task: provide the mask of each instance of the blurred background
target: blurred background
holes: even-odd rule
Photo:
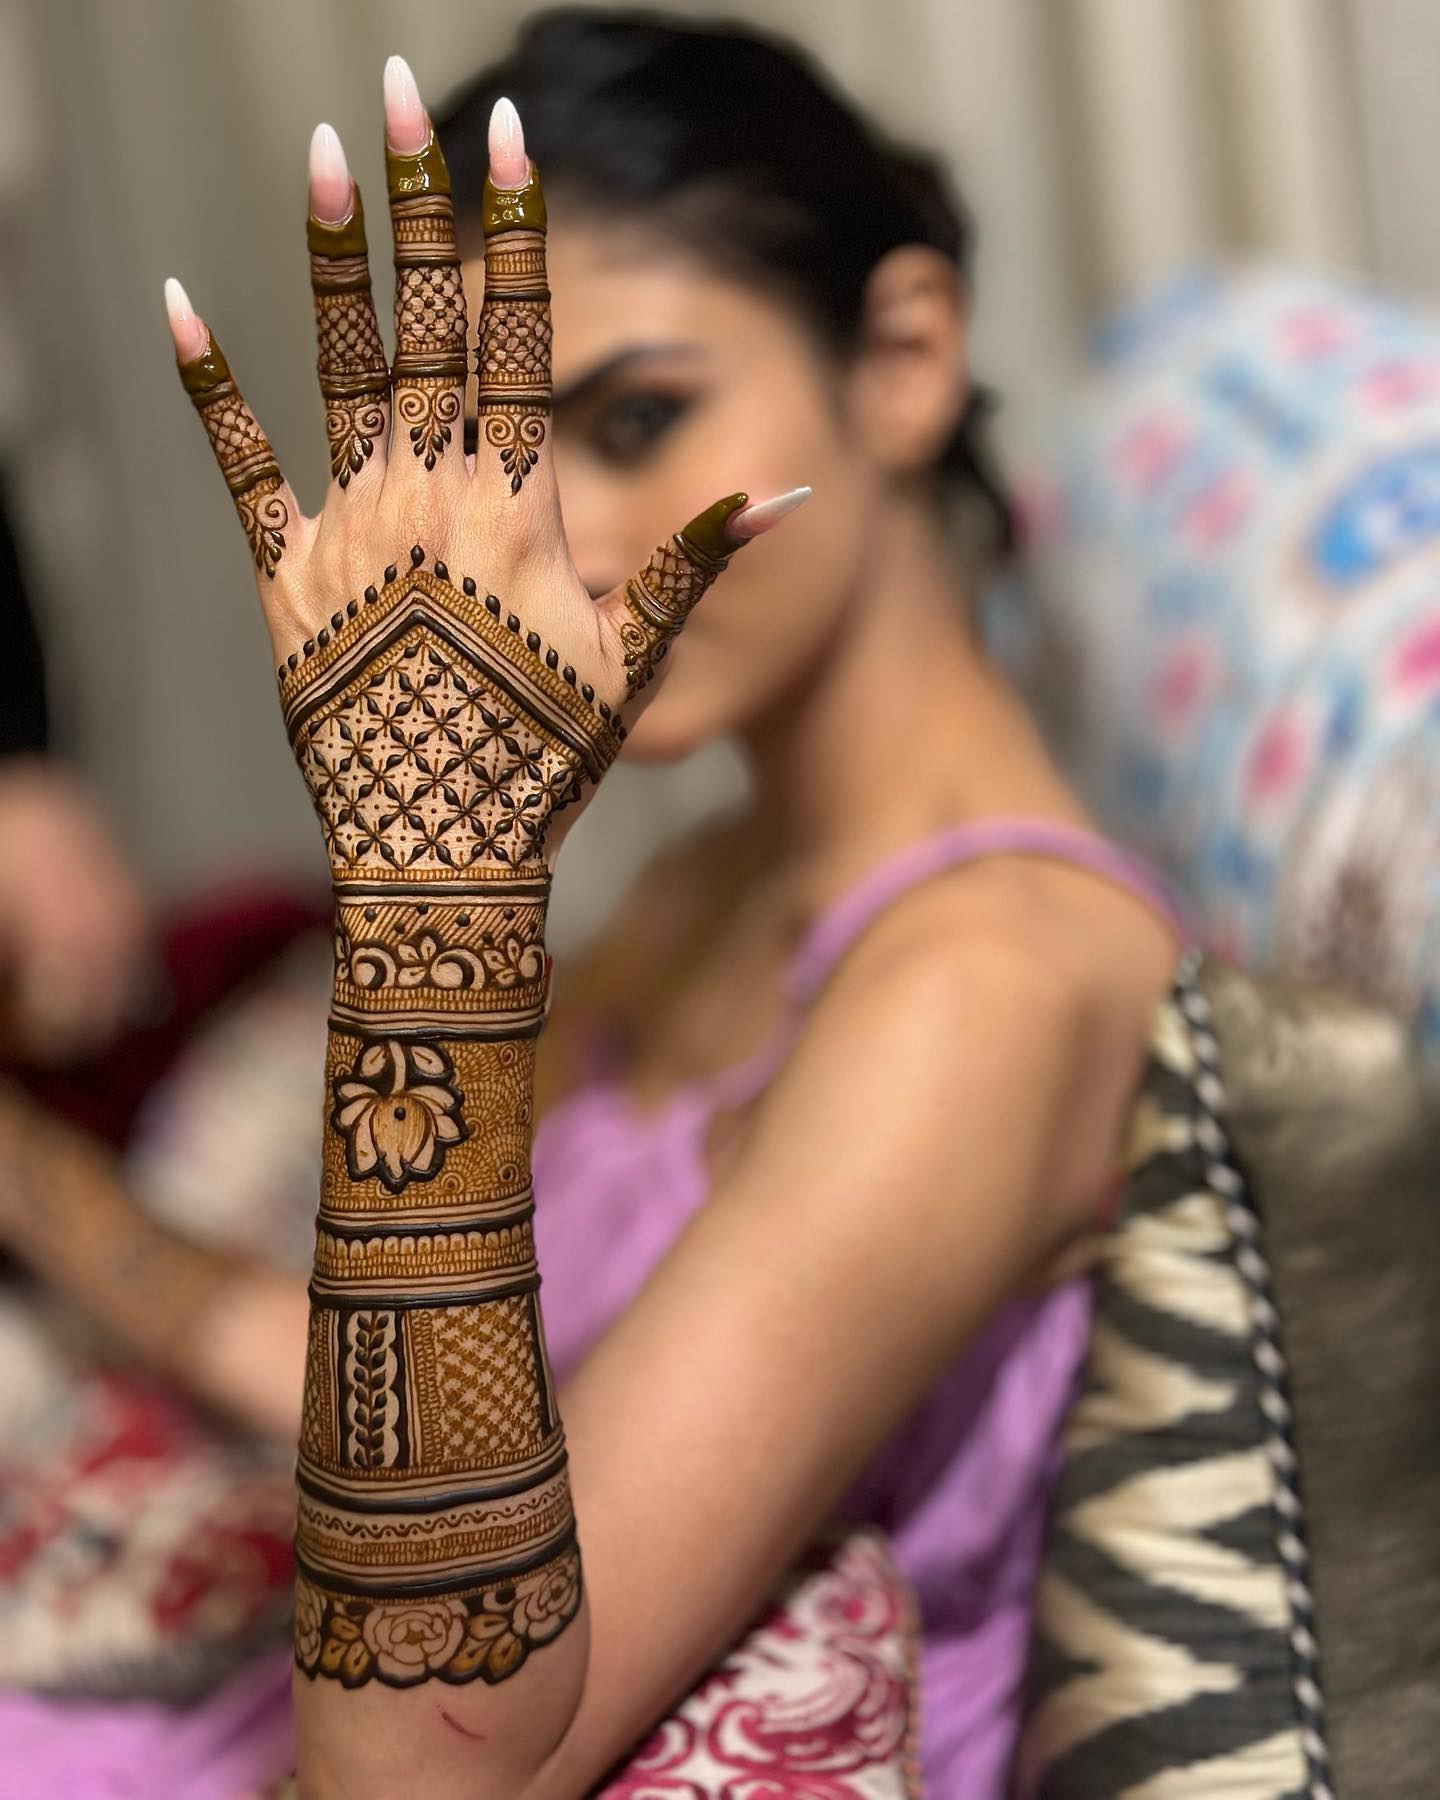
[[[0,223],[5,241],[0,326],[0,443],[27,580],[47,649],[56,746],[89,774],[145,878],[162,896],[245,869],[322,877],[320,844],[282,737],[247,561],[207,449],[176,382],[160,296],[162,277],[177,273],[217,332],[307,507],[322,493],[324,454],[302,233],[307,138],[320,118],[341,131],[362,186],[380,192],[379,82],[385,54],[402,51],[434,100],[501,48],[528,7],[486,8],[459,0],[0,0]],[[1440,236],[1431,227],[1429,193],[1440,158],[1440,115],[1430,102],[1440,62],[1440,6],[1433,0],[888,0],[771,0],[725,9],[794,35],[899,135],[944,151],[979,221],[976,368],[1004,394],[1003,442],[1022,461],[1078,367],[1093,323],[1116,301],[1195,260],[1262,253],[1424,298],[1440,290]],[[703,766],[619,781],[567,860],[596,862],[579,911],[562,879],[562,930],[580,930],[649,841],[734,782],[714,757]],[[376,258],[377,301],[386,316],[384,259]]]

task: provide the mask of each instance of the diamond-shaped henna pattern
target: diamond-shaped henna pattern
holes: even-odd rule
[[[620,742],[613,721],[568,667],[501,609],[418,564],[392,581],[282,675],[282,705],[329,847],[339,906],[324,1173],[300,1464],[296,1657],[302,1671],[349,1685],[504,1679],[566,1626],[580,1606],[578,1549],[538,1309],[528,1170],[535,1037],[545,1010],[543,839],[551,818],[607,767]]]

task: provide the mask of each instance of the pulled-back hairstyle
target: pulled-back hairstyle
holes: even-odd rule
[[[487,130],[492,102],[506,93],[521,110],[527,147],[551,192],[562,191],[599,216],[646,214],[667,233],[725,272],[768,286],[794,305],[839,352],[853,347],[860,333],[866,278],[887,251],[909,243],[934,247],[968,279],[973,237],[971,222],[933,161],[886,144],[796,47],[734,24],[693,24],[645,12],[559,8],[527,21],[510,56],[483,71],[454,96],[435,120],[460,212],[478,203],[488,163]],[[969,404],[939,467],[986,503],[1000,550],[1013,548],[1014,528],[1008,498],[983,441],[992,394],[973,387]]]

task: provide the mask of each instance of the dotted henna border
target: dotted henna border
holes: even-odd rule
[[[512,612],[505,612],[498,597],[487,592],[482,603],[487,613],[522,642],[536,660],[535,675],[544,689],[573,715],[579,711],[563,690],[578,694],[615,739],[616,750],[627,734],[617,711],[597,697],[592,684],[580,681],[572,664],[561,664],[559,652],[533,631],[523,631],[521,618]],[[385,567],[382,587],[367,586],[361,599],[350,599],[345,608],[332,614],[329,625],[320,629],[314,637],[305,639],[299,651],[291,653],[276,671],[283,698],[286,685],[305,663],[338,642],[347,625],[357,621],[365,609],[378,605],[402,577],[397,563]],[[423,547],[415,543],[410,550],[407,574],[423,569],[428,559]],[[442,560],[431,560],[431,571],[438,580],[453,585],[447,563]],[[460,590],[468,599],[479,600],[477,582],[468,576],[461,579]]]

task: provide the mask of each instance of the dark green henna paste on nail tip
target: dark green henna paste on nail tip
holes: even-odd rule
[[[512,189],[498,188],[487,174],[484,184],[482,200],[483,233],[487,238],[502,232],[516,230],[534,230],[544,232],[547,224],[546,206],[537,169],[532,161],[528,178],[523,186]]]
[[[192,399],[201,400],[215,388],[232,379],[226,359],[207,328],[207,347],[199,357],[187,361],[176,358],[183,386]]]
[[[729,518],[748,504],[748,494],[739,491],[719,500],[693,519],[677,534],[684,542],[686,549],[698,560],[722,568],[730,554],[742,547],[741,543],[729,537],[726,528]]]
[[[337,258],[366,255],[368,249],[361,196],[358,187],[352,182],[352,211],[346,220],[334,223],[319,220],[312,214],[307,215],[307,246],[312,254]]]
[[[449,195],[451,191],[448,169],[433,130],[424,149],[414,153],[396,153],[386,146],[386,165],[389,196],[393,201],[425,195]]]

